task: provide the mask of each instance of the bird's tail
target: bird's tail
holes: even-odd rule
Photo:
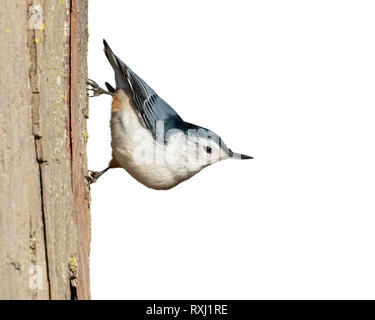
[[[105,54],[111,65],[115,73],[116,88],[118,89],[122,89],[127,92],[130,88],[128,83],[126,74],[127,72],[127,67],[113,52],[106,41],[107,40],[103,40]]]

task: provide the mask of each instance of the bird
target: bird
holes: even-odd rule
[[[123,168],[134,178],[147,187],[158,190],[168,190],[187,180],[209,165],[225,159],[253,159],[253,157],[233,152],[216,133],[206,128],[184,121],[175,110],[156,93],[153,89],[114,54],[107,42],[103,40],[105,54],[114,72],[116,88],[105,81],[107,90],[103,89],[94,80],[87,80],[88,88],[95,97],[104,94],[112,95],[111,121],[110,119],[112,157],[107,168],[101,171],[89,171],[88,180],[90,184],[96,182],[99,177],[112,168]]]

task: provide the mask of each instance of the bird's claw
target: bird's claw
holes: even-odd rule
[[[88,170],[88,176],[86,178],[89,184],[91,184],[95,183],[100,176],[101,176],[101,172]]]
[[[86,83],[88,86],[87,90],[92,92],[94,94],[90,95],[88,96],[90,97],[96,97],[101,95],[102,94],[107,94],[113,96],[114,94],[100,87],[94,80],[88,79],[86,82]]]

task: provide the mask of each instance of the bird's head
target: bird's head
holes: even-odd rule
[[[185,131],[186,143],[185,155],[189,167],[194,171],[200,170],[205,167],[219,161],[229,159],[237,159],[239,160],[252,159],[252,157],[232,151],[217,134],[208,129],[190,124],[187,124],[187,130]]]

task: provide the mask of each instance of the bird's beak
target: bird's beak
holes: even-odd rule
[[[246,155],[238,153],[232,152],[229,148],[229,156],[230,158],[243,160],[248,159],[253,159],[253,157]]]
[[[240,159],[243,160],[249,159],[253,159],[253,157],[247,155],[241,154],[240,155]]]

